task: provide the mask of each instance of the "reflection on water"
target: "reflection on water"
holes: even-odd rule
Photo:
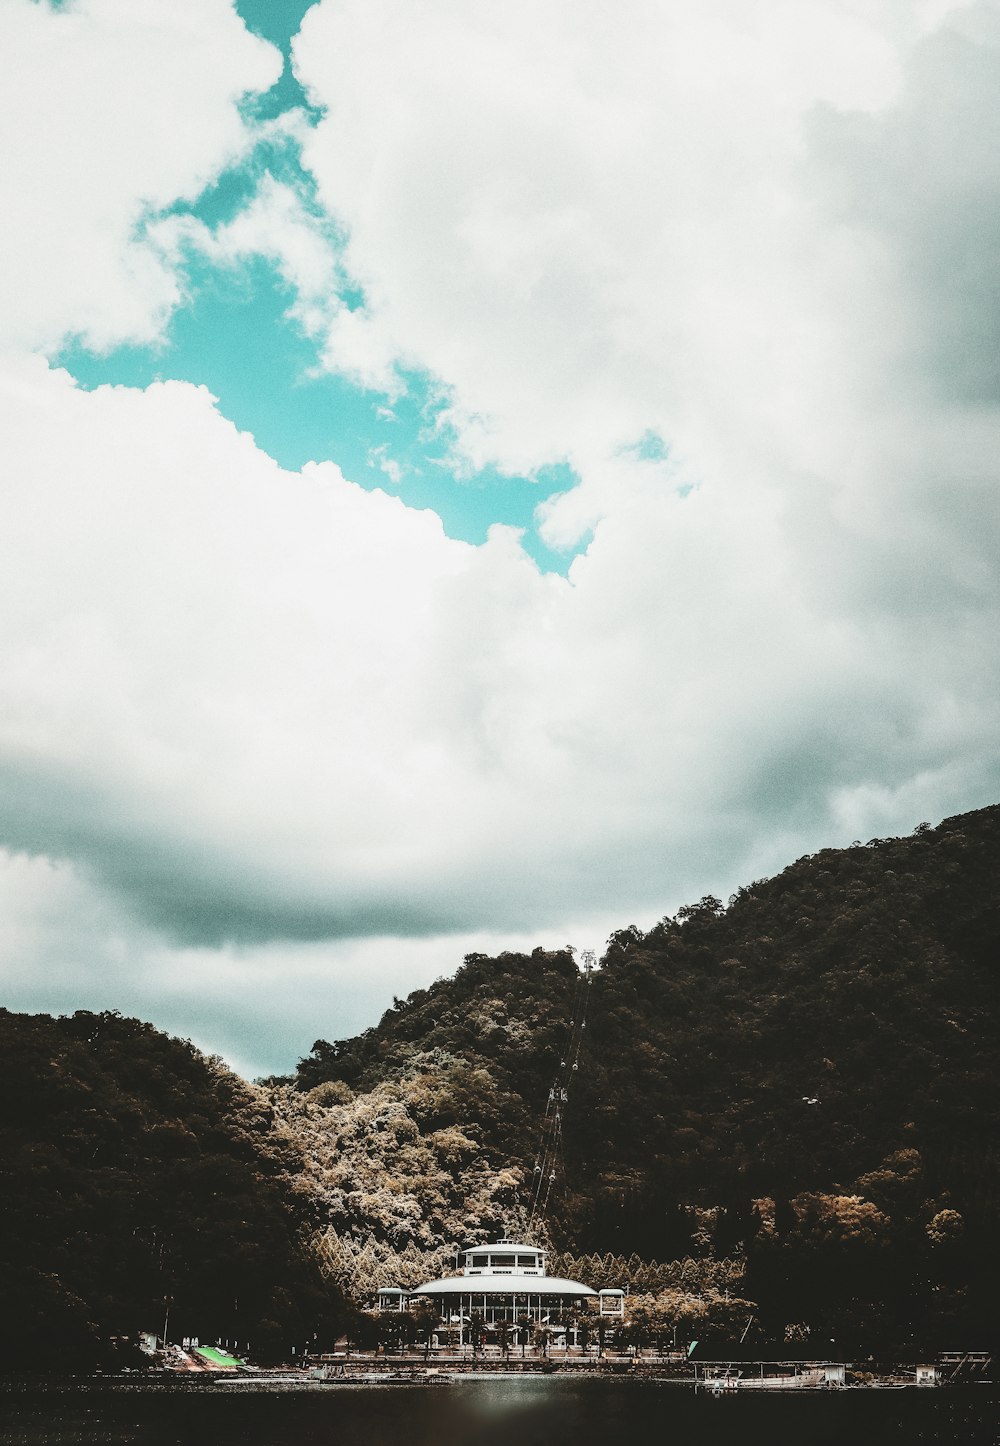
[[[905,1446],[999,1446],[995,1393],[984,1388],[961,1391],[857,1391],[774,1396],[747,1395],[716,1399],[663,1383],[598,1380],[523,1379],[515,1377],[483,1381],[457,1380],[441,1386],[329,1387],[315,1393],[241,1396],[203,1392],[189,1394],[79,1395],[0,1398],[0,1441],[5,1446],[281,1446],[533,1446],[617,1446],[624,1442],[666,1446]]]

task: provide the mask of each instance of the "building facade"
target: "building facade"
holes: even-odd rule
[[[588,1302],[599,1303],[598,1294],[585,1284],[547,1274],[545,1249],[508,1240],[502,1240],[463,1251],[461,1274],[426,1282],[409,1293],[410,1302],[427,1300],[435,1307],[443,1327],[464,1334],[464,1329],[475,1317],[482,1321],[488,1331],[495,1332],[504,1324],[516,1333],[543,1326],[565,1329],[588,1308]]]

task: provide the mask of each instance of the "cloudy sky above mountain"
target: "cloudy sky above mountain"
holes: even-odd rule
[[[287,1068],[320,1035],[333,1039],[373,1022],[392,996],[454,969],[468,949],[602,943],[608,931],[778,869],[804,851],[895,832],[998,799],[1000,427],[1000,5],[931,0],[529,0],[65,0],[0,0],[0,456],[0,974],[3,1003],[18,1010],[116,1006],[186,1035],[250,1073]]]

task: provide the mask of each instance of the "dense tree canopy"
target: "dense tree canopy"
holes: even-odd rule
[[[160,1326],[169,1304],[173,1334],[246,1341],[265,1359],[363,1320],[343,1302],[380,1284],[410,1284],[451,1267],[454,1249],[509,1230],[549,1241],[555,1268],[594,1285],[628,1285],[635,1298],[634,1341],[673,1339],[674,1329],[842,1351],[982,1344],[992,1332],[995,1290],[988,1271],[998,1222],[998,949],[1000,945],[1000,807],[919,828],[914,836],[822,851],[722,902],[708,896],[647,932],[623,927],[592,975],[583,976],[571,950],[468,957],[456,975],[396,1001],[377,1026],[352,1039],[316,1043],[294,1077],[249,1085],[187,1044],[120,1015],[81,1013],[58,1019],[0,1013],[0,1338],[7,1363],[29,1366],[47,1358],[55,1338],[63,1364],[113,1359],[117,1339]],[[568,1083],[554,1183],[543,1218],[529,1219],[534,1166],[548,1094],[557,1075]]]
[[[998,951],[1000,947],[1000,807],[922,827],[910,838],[877,840],[800,859],[776,878],[751,884],[724,904],[708,896],[644,934],[633,926],[616,932],[591,983],[586,1043],[565,1111],[561,1174],[546,1221],[552,1238],[563,1247],[668,1260],[694,1251],[742,1254],[770,1325],[823,1317],[822,1329],[856,1330],[859,1321],[895,1335],[989,1329],[993,1305],[976,1262],[988,1256],[997,1222]],[[298,1090],[339,1079],[358,1092],[406,1088],[431,1050],[453,1061],[454,1083],[440,1094],[438,1124],[459,1126],[494,1163],[521,1171],[524,1202],[547,1091],[566,1045],[579,975],[571,951],[469,957],[457,975],[395,1002],[376,1028],[333,1045],[319,1040],[298,1069]]]
[[[174,1339],[185,1333],[250,1341],[257,1354],[282,1356],[291,1344],[333,1324],[340,1298],[323,1279],[305,1243],[302,1201],[289,1186],[301,1166],[297,1148],[275,1126],[265,1095],[187,1045],[133,1019],[82,1012],[57,1020],[0,1012],[0,1280],[2,1352],[7,1367],[86,1364],[114,1359],[116,1340],[161,1327],[169,1308]]]

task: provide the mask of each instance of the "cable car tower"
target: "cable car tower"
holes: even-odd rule
[[[564,1169],[562,1149],[563,1123],[572,1087],[579,1075],[581,1052],[585,1037],[587,1014],[592,976],[597,964],[594,950],[588,949],[581,952],[582,969],[578,971],[568,1029],[568,1038],[561,1052],[558,1073],[549,1089],[542,1125],[541,1137],[533,1168],[531,1206],[528,1223],[529,1231],[537,1222],[540,1226],[544,1220],[553,1188]]]

